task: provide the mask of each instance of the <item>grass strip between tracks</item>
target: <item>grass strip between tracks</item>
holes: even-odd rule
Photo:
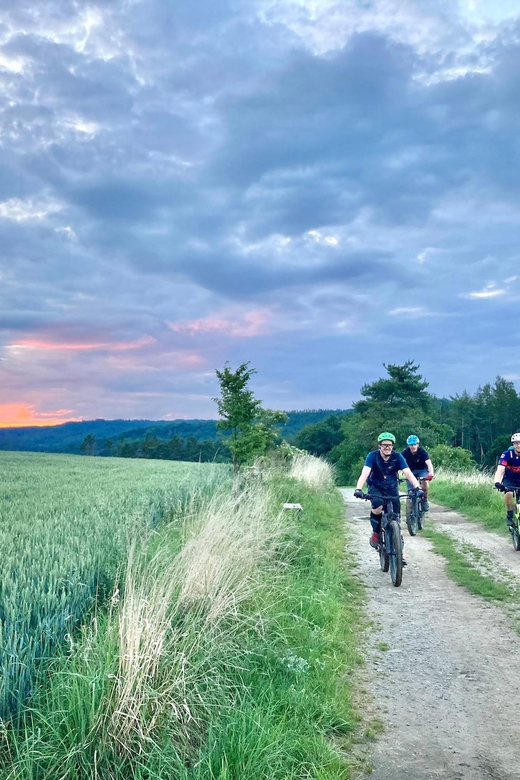
[[[432,529],[430,524],[422,533],[433,542],[434,552],[446,558],[446,571],[453,581],[464,587],[473,594],[478,595],[486,600],[496,602],[509,602],[516,598],[514,589],[508,580],[500,581],[480,570],[470,558],[477,556],[477,564],[479,551],[475,548],[464,550],[464,546],[448,535]]]

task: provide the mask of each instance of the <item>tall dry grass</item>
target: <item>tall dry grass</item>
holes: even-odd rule
[[[124,595],[116,617],[119,642],[119,664],[111,705],[109,733],[119,749],[130,752],[150,738],[158,722],[171,721],[178,740],[188,739],[188,725],[197,715],[204,716],[205,704],[197,692],[205,687],[204,647],[226,639],[221,634],[230,628],[221,628],[228,618],[233,618],[234,631],[240,630],[239,604],[250,597],[261,583],[263,570],[278,548],[282,532],[281,515],[273,510],[273,500],[268,484],[252,483],[242,492],[219,492],[193,513],[185,531],[186,541],[180,552],[174,556],[169,555],[167,543],[161,544],[150,561],[146,544],[133,546],[127,569]]]
[[[440,467],[436,471],[436,481],[454,484],[481,486],[489,486],[493,484],[492,479],[493,475],[493,471],[489,470],[466,472],[458,472]]]
[[[334,485],[335,478],[333,466],[323,459],[307,454],[298,454],[292,460],[289,471],[289,476],[295,479],[300,480],[311,488],[318,490],[326,490],[331,489]]]

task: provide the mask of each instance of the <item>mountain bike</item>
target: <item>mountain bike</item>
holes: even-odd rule
[[[408,496],[406,503],[406,522],[409,533],[411,536],[415,536],[419,530],[424,530],[424,516],[425,512],[424,507],[424,502],[426,499],[426,495],[419,497],[415,495],[412,497]],[[422,478],[418,478],[421,484],[426,481],[429,481],[433,478],[429,475]]]
[[[363,494],[365,500],[376,498],[383,501],[383,511],[381,519],[381,529],[379,541],[376,549],[379,555],[381,571],[390,573],[392,582],[395,587],[399,587],[402,581],[403,557],[403,541],[400,524],[400,516],[395,514],[393,507],[393,501],[407,497],[407,494],[400,494],[393,496],[383,496]]]

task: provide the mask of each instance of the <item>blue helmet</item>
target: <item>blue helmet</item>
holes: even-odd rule
[[[414,445],[419,444],[419,438],[415,435],[411,435],[407,438],[406,443],[409,445]]]

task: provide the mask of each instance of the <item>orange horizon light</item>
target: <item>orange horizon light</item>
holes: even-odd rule
[[[9,403],[5,404],[0,404],[0,428],[37,427],[49,427],[54,426],[68,422],[82,422],[81,418],[70,416],[74,410],[66,409],[61,409],[48,412],[37,412],[34,405],[30,404],[22,404]]]

